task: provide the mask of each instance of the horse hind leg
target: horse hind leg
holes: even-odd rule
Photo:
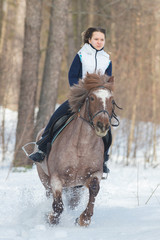
[[[76,223],[80,225],[80,226],[84,226],[86,227],[90,224],[92,215],[93,215],[93,211],[94,207],[95,199],[98,193],[100,188],[99,183],[99,181],[97,177],[93,177],[89,179],[86,185],[88,187],[89,191],[89,201],[87,206],[85,210],[76,221]]]
[[[62,186],[61,182],[58,177],[52,177],[51,180],[51,186],[53,194],[53,205],[52,203],[53,212],[49,214],[48,219],[50,224],[55,225],[57,225],[58,224],[60,219],[60,215],[62,214],[63,210],[62,193]]]
[[[66,196],[67,202],[67,206],[68,204],[69,208],[73,210],[79,205],[82,193],[82,189],[81,188],[83,187],[79,186],[81,187],[74,187],[65,189]]]

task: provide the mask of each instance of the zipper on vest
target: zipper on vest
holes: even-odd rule
[[[95,73],[97,69],[97,53],[98,51],[96,49],[95,58]]]

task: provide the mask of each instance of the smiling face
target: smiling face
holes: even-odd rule
[[[92,36],[89,40],[89,42],[95,49],[100,50],[104,47],[105,43],[105,37],[104,33],[100,32],[93,32]]]

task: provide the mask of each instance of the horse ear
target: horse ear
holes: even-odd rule
[[[109,83],[114,83],[114,76],[111,76],[108,80]]]
[[[90,75],[89,74],[89,72],[87,70],[86,76]]]

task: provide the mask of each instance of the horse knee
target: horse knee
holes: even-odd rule
[[[54,175],[53,175],[50,180],[50,185],[54,196],[56,196],[56,192],[62,192],[62,183],[58,176]]]
[[[63,210],[62,193],[62,184],[58,176],[53,175],[51,178],[50,185],[52,190],[53,196],[53,202],[52,206],[53,210],[53,216],[50,216],[50,222],[53,224],[57,224],[59,222],[59,218]]]
[[[91,195],[96,196],[97,196],[98,193],[100,188],[99,183],[99,181],[97,177],[95,177],[90,181],[89,186],[89,191]]]

